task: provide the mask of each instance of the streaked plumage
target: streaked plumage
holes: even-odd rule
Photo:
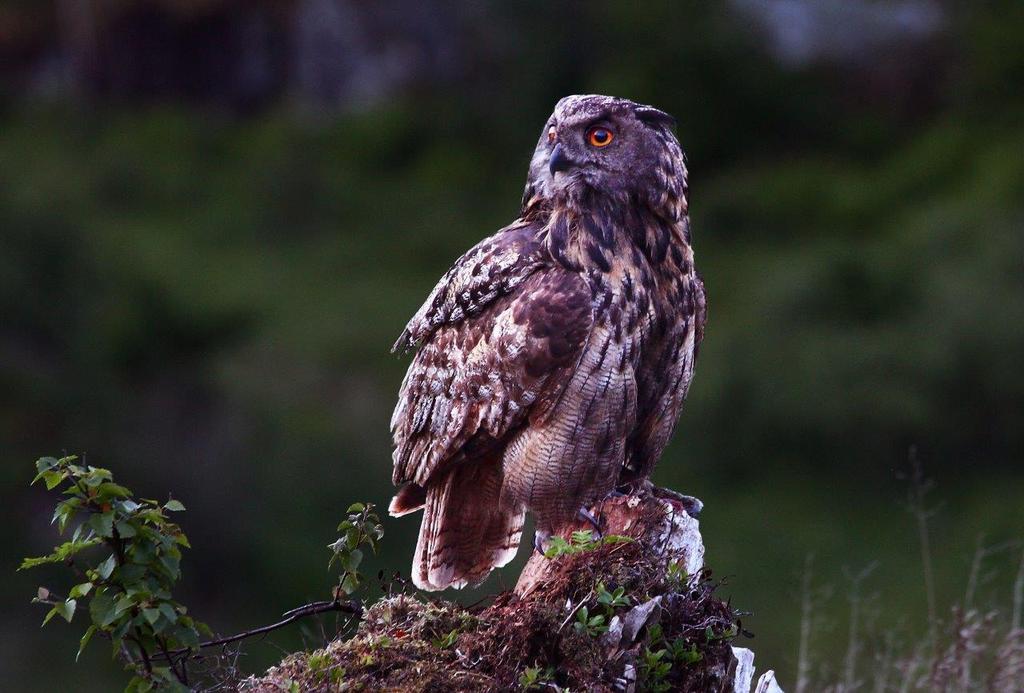
[[[527,510],[533,513],[542,538],[622,484],[645,482],[668,441],[689,386],[705,320],[704,287],[694,267],[690,245],[685,162],[669,117],[658,109],[607,96],[572,96],[561,100],[545,126],[531,164],[520,218],[470,250],[448,271],[400,336],[395,349],[419,348],[405,378],[391,423],[395,444],[393,481],[401,487],[390,507],[399,516],[423,508],[424,514],[412,572],[414,584],[426,590],[475,584],[515,556]]]

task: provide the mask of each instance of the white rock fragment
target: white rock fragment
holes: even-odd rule
[[[635,607],[625,614],[623,621],[621,638],[624,643],[629,644],[635,640],[640,630],[651,618],[653,614],[657,613],[662,599],[662,595],[660,595]]]
[[[732,647],[732,651],[737,660],[733,689],[734,693],[784,693],[777,681],[773,670],[766,671],[758,680],[752,692],[751,687],[755,673],[754,652],[748,648]]]
[[[755,669],[754,662],[754,652],[748,648],[732,647],[732,651],[737,660],[733,689],[734,693],[750,693],[751,686],[753,679]]]
[[[621,641],[623,628],[622,621],[618,615],[614,615],[608,626],[608,630],[601,636],[601,641],[602,645],[610,650],[618,647]]]
[[[783,691],[776,680],[775,674],[773,670],[767,670],[759,679],[754,693],[783,693]]]
[[[623,675],[615,682],[615,690],[627,693],[635,693],[636,687],[636,670],[633,664],[625,664]]]
[[[662,532],[666,545],[666,554],[683,556],[683,566],[689,576],[697,573],[703,568],[705,549],[701,535],[698,520],[692,517],[672,503],[662,500],[665,511],[666,520]]]

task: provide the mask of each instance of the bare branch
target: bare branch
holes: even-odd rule
[[[230,636],[200,643],[197,647],[201,649],[224,645],[271,632],[277,630],[305,617],[322,613],[336,611],[350,614],[357,617],[361,616],[363,612],[363,606],[356,600],[345,602],[336,600],[310,603],[286,612],[283,619],[272,624]],[[178,655],[185,655],[185,659],[193,651],[189,648],[182,648],[168,653],[162,653],[154,657],[171,659]]]

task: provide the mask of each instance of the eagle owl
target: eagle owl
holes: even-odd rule
[[[671,116],[655,108],[612,96],[580,95],[560,99],[545,126],[531,161],[519,219],[469,250],[446,273],[399,337],[394,349],[419,348],[403,382],[391,425],[395,443],[393,482],[400,487],[389,508],[393,516],[424,510],[411,576],[419,589],[434,590],[475,584],[515,557],[527,510],[535,516],[538,544],[619,486],[645,484],[668,441],[689,387],[705,321],[705,295],[690,245],[686,167]]]

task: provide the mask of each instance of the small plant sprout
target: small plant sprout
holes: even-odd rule
[[[364,556],[362,547],[368,547],[376,554],[379,540],[383,537],[383,529],[379,517],[374,510],[375,506],[371,503],[354,503],[347,509],[348,517],[339,524],[337,529],[342,536],[327,546],[332,552],[329,567],[337,563],[341,566],[341,571],[334,593],[336,600],[344,599],[356,592],[362,583],[363,577],[358,569]]]
[[[608,630],[605,616],[601,614],[590,615],[588,608],[582,605],[577,611],[574,627],[577,632],[584,633],[590,637],[594,637]]]
[[[683,587],[687,584],[689,577],[684,565],[678,561],[671,561],[668,565],[666,571],[666,580],[674,587],[678,589]]]
[[[661,693],[671,690],[671,684],[667,679],[672,667],[671,662],[666,660],[669,653],[665,648],[654,651],[645,648],[640,663],[640,678],[644,690]]]
[[[551,537],[548,542],[548,546],[544,553],[545,557],[550,559],[592,551],[603,545],[625,543],[633,541],[631,537],[620,535],[608,535],[596,538],[591,530],[580,530],[572,533],[569,540],[557,535]]]
[[[433,640],[434,645],[440,649],[448,649],[452,647],[457,640],[460,633],[459,629],[453,629],[446,634]]]
[[[595,592],[598,604],[606,607],[606,615],[611,616],[611,612],[618,608],[632,605],[629,597],[625,595],[625,588],[620,586],[610,593],[603,582],[599,582],[595,588]]]
[[[539,689],[555,679],[555,670],[551,667],[544,669],[535,666],[526,668],[520,677],[519,682],[525,691]]]

